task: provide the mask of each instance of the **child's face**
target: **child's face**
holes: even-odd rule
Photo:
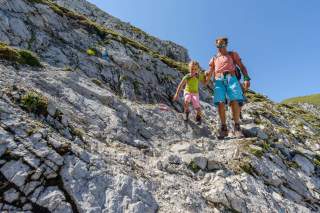
[[[190,73],[193,74],[197,74],[199,70],[199,67],[195,64],[191,64],[190,67]]]

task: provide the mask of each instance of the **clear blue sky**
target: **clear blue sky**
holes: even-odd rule
[[[239,53],[248,69],[252,80],[252,89],[262,93],[276,101],[280,101],[289,97],[307,95],[320,92],[320,0],[204,0],[88,0],[112,15],[132,24],[155,36],[165,40],[170,40],[182,45],[188,49],[191,57],[201,63],[202,67],[207,68],[209,59],[215,54],[214,40],[218,36],[229,36],[229,49],[235,50]]]

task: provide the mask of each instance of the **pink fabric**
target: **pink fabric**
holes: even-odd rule
[[[200,107],[199,95],[198,94],[190,93],[186,93],[185,96],[185,102],[189,102],[188,103],[192,102],[192,104],[195,109],[199,109]]]
[[[223,73],[229,71],[233,72],[234,70],[235,72],[235,66],[232,58],[229,54],[227,55],[218,55],[215,59],[214,57],[215,73]],[[237,53],[233,53],[234,55],[234,57],[238,57],[238,55]]]

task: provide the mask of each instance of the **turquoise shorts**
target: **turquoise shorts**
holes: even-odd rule
[[[214,85],[214,97],[213,102],[214,100],[214,105],[217,106],[221,103],[225,103],[233,101],[238,101],[238,103],[243,103],[244,99],[243,92],[240,84],[236,76],[226,76],[228,77],[223,77],[219,79],[216,79]]]

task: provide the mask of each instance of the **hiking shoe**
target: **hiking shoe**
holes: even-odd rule
[[[243,120],[242,112],[240,110],[240,119]]]
[[[200,125],[201,123],[202,119],[201,115],[197,114],[196,116],[196,120]]]
[[[221,125],[220,131],[219,134],[218,139],[223,139],[228,136],[228,130],[226,125]]]
[[[189,112],[185,112],[184,119],[186,121],[190,120],[189,119]]]
[[[234,136],[237,138],[243,138],[244,136],[241,130],[240,124],[238,123],[237,122],[234,126]]]

